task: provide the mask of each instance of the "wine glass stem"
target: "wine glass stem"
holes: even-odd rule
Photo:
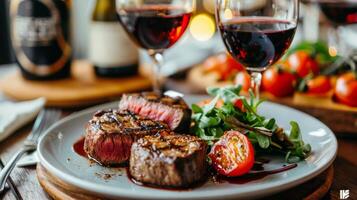
[[[327,36],[328,38],[328,42],[329,48],[334,48],[339,52],[337,53],[341,53],[341,49],[340,40],[338,32],[338,26],[334,25],[333,24],[329,31]]]
[[[152,59],[154,67],[153,65],[152,68],[152,75],[153,75],[152,79],[153,91],[158,94],[161,95],[163,91],[162,90],[161,73],[161,69],[163,62],[163,57],[162,52],[159,51],[149,50],[149,54]]]
[[[251,75],[251,87],[253,90],[256,102],[257,101],[259,101],[260,97],[260,88],[262,76],[261,72],[252,72],[250,73]]]

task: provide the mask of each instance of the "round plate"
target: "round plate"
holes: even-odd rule
[[[291,108],[274,103],[266,102],[261,105],[259,112],[268,117],[273,117],[277,120],[278,124],[287,130],[290,128],[289,123],[291,119],[299,122],[304,141],[311,144],[313,152],[311,156],[304,161],[298,163],[298,167],[281,173],[267,176],[261,179],[238,185],[236,184],[207,182],[203,186],[189,190],[177,191],[151,188],[136,185],[127,178],[125,170],[107,168],[91,163],[86,159],[78,155],[73,151],[72,146],[84,133],[84,126],[91,118],[94,112],[101,109],[113,108],[117,107],[117,102],[98,106],[71,115],[63,119],[48,129],[41,139],[38,148],[40,162],[49,172],[66,182],[92,193],[111,198],[157,199],[204,199],[235,198],[256,198],[282,191],[302,183],[314,177],[325,170],[333,161],[336,155],[337,149],[337,141],[332,131],[320,121],[306,114]],[[283,158],[275,157],[270,157],[271,161],[265,169],[281,167],[284,163]],[[186,96],[185,99],[189,105],[203,99],[208,97],[200,96]]]

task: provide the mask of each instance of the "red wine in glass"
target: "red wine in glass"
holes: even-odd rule
[[[280,59],[285,52],[289,47],[294,37],[296,26],[296,24],[288,21],[274,19],[266,17],[260,18],[238,18],[230,20],[219,25],[220,31],[225,45],[227,49],[241,64],[245,65],[248,70],[253,71],[263,71]]]
[[[179,38],[183,35],[189,23],[192,13],[179,8],[168,6],[146,6],[139,8],[131,9],[127,9],[124,11],[119,12],[119,19],[121,23],[129,34],[133,41],[137,42],[137,45],[145,49],[153,49],[155,50],[166,49],[170,47],[177,42]]]
[[[338,25],[352,24],[357,23],[357,1],[355,2],[334,1],[320,1],[319,4],[321,8],[322,11],[327,18],[329,20],[333,23],[337,24]]]

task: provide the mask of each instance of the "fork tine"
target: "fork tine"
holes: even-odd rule
[[[31,131],[30,135],[28,135],[27,139],[29,140],[33,140],[33,138],[39,133],[37,132],[41,132],[44,127],[46,123],[46,121],[48,117],[48,111],[44,109],[43,109],[40,114],[42,116],[39,116],[36,120],[35,124],[37,127]]]
[[[42,130],[40,130],[36,133],[35,138],[36,139],[48,128],[57,120],[60,118],[60,112],[55,110],[49,110],[45,120],[44,123],[44,124],[41,129]]]
[[[54,124],[59,118],[60,120],[61,113],[59,111],[55,111],[55,110],[51,112],[47,122],[47,127],[45,128],[48,128]]]
[[[43,127],[43,129],[46,128],[50,127],[53,124],[60,118],[61,114],[62,113],[58,110],[50,109],[52,110],[48,110],[48,115],[46,117],[45,125],[47,126]]]
[[[46,110],[44,109],[42,109],[39,113],[37,118],[36,119],[33,127],[31,132],[35,132],[38,131],[39,127],[40,129],[41,122],[44,118],[46,114]]]
[[[62,113],[58,110],[50,109],[45,111],[43,118],[44,117],[39,126],[37,130],[30,135],[29,139],[32,140],[37,140],[41,134],[55,122],[60,118],[61,114]]]

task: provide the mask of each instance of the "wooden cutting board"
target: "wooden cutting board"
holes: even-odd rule
[[[53,199],[58,200],[99,200],[104,198],[97,195],[84,190],[77,187],[69,184],[56,177],[50,173],[39,163],[37,166],[37,177],[40,183],[43,188]],[[323,198],[329,190],[333,182],[334,170],[333,166],[330,166],[327,170],[311,180],[291,189],[274,195],[269,197],[265,197],[264,199],[287,199],[291,198],[291,194],[295,194],[293,199],[304,199],[308,200],[319,199]]]
[[[16,100],[29,100],[44,96],[47,100],[47,106],[62,107],[72,107],[83,106],[116,99],[123,93],[143,90],[151,88],[151,84],[150,80],[139,75],[125,78],[100,78],[96,77],[93,68],[89,62],[81,60],[83,61],[74,61],[72,65],[72,76],[68,79],[52,81],[31,81],[23,78],[19,70],[4,77],[0,82],[0,90],[2,90],[5,95]]]

